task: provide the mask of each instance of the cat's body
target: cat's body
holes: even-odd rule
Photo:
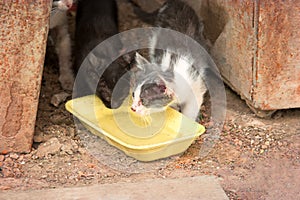
[[[164,51],[156,48],[158,44],[157,39],[160,35],[155,35],[151,38],[149,43],[151,47],[149,53],[150,59],[148,60],[137,53],[135,59],[138,70],[135,73],[134,78],[133,99],[132,110],[142,115],[148,114],[152,112],[161,111],[171,104],[175,105],[185,115],[193,119],[196,119],[201,106],[203,102],[203,97],[207,89],[206,88],[203,78],[205,75],[205,69],[209,69],[209,64],[204,61],[201,65],[201,69],[195,67],[194,60],[188,52],[180,55],[171,52],[172,48],[167,46]],[[194,10],[185,3],[179,0],[168,0],[161,9],[157,13],[157,17],[155,21],[155,26],[175,30],[187,35],[204,45],[205,41],[202,35],[203,25],[199,20]]]
[[[108,38],[118,33],[118,13],[116,2],[113,0],[78,0],[76,22],[75,45],[75,60],[74,69],[75,73],[80,72],[80,68],[84,60],[95,47]],[[129,93],[129,86],[127,90],[123,88],[118,92],[118,99],[112,103],[112,95],[115,85],[119,80],[128,70],[116,61],[115,61],[105,71],[100,78],[99,72],[106,66],[93,66],[85,71],[87,74],[83,74],[80,81],[84,84],[83,89],[79,84],[75,83],[78,87],[79,92],[79,96],[90,94],[96,92],[96,93],[107,107],[118,107]],[[106,56],[117,51],[121,51],[122,47],[122,43],[118,40],[113,47],[108,47],[103,50],[106,52],[97,52],[101,55],[96,59],[111,59]],[[90,86],[95,84],[90,82],[98,82],[96,90]]]
[[[72,61],[71,54],[72,56],[71,40],[69,32],[68,23],[67,12],[72,6],[74,0],[54,0],[52,6],[50,18],[50,29],[56,32],[55,46],[58,57],[59,67],[59,80],[63,89],[72,90],[74,81],[72,66]]]

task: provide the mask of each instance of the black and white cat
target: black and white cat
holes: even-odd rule
[[[69,32],[67,12],[73,5],[73,0],[53,0],[51,13],[50,18],[50,29],[56,32],[55,46],[58,57],[59,67],[59,80],[63,89],[72,90],[74,81],[72,66],[72,55],[71,40]]]
[[[76,97],[91,94],[95,92],[98,97],[102,100],[106,107],[113,108],[119,107],[123,101],[129,94],[129,80],[120,78],[128,71],[126,65],[122,64],[120,60],[115,60],[106,70],[106,66],[102,65],[101,60],[111,60],[110,55],[118,53],[122,50],[122,42],[116,38],[113,46],[106,46],[101,52],[97,52],[97,58],[94,58],[100,62],[84,66],[82,64],[85,59],[94,48],[102,42],[118,33],[118,12],[117,5],[115,0],[78,0],[77,7],[75,41],[75,59],[74,70],[77,75],[76,79],[74,95]],[[117,94],[117,98],[113,99],[112,100],[113,92]],[[115,88],[115,87],[119,80],[120,82],[119,87]],[[100,71],[105,70],[104,74]]]
[[[206,70],[210,70],[209,68],[211,63],[205,61],[208,59],[202,59],[201,68],[195,68],[193,56],[187,52],[180,55],[172,53],[167,45],[166,50],[160,50],[156,48],[158,35],[154,35],[149,42],[150,47],[149,54],[149,60],[137,53],[135,57],[136,70],[132,76],[133,88],[132,90],[133,102],[130,109],[142,115],[147,115],[153,112],[163,111],[167,106],[172,105],[180,110],[183,114],[192,119],[196,119],[201,106],[203,102],[203,97],[207,90],[204,80]],[[168,0],[159,11],[154,12],[156,15],[155,26],[174,30],[187,35],[195,40],[204,46],[207,44],[204,37],[202,35],[203,25],[192,8],[180,0]]]

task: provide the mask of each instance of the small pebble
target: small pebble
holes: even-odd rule
[[[264,153],[264,149],[261,149],[260,152],[260,154]]]
[[[240,141],[238,142],[239,146],[242,146],[244,144],[242,143],[244,142]]]
[[[263,149],[267,149],[268,148],[267,145],[262,145],[261,148]]]
[[[80,148],[82,147],[78,148],[78,152],[82,155],[87,153],[87,150],[84,148]]]
[[[4,155],[0,155],[0,162],[4,161],[5,156]]]
[[[19,158],[19,155],[15,153],[11,153],[10,156],[10,158],[15,159],[15,160]]]
[[[61,92],[61,93],[56,94],[52,96],[51,100],[51,104],[55,106],[56,107],[57,107],[63,102],[70,96],[71,96],[70,94],[65,92]]]
[[[259,136],[263,137],[264,135],[265,137],[265,133],[263,132],[259,132],[259,134],[258,132]]]
[[[48,175],[42,175],[41,178],[44,179],[48,177]]]
[[[18,159],[18,161],[23,161],[24,157],[24,155],[20,155]]]
[[[10,164],[8,165],[13,165],[13,163],[14,163],[12,158],[8,157],[5,159],[5,163]]]

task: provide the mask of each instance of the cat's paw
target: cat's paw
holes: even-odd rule
[[[64,90],[70,90],[70,92],[73,88],[74,82],[74,77],[71,75],[60,75],[59,77],[59,81],[61,85]]]

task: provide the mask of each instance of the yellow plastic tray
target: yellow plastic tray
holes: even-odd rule
[[[164,112],[155,113],[143,118],[130,110],[131,98],[126,99],[120,108],[116,109],[110,109],[106,108],[100,99],[96,95],[91,95],[71,100],[66,103],[66,109],[79,119],[88,130],[104,139],[110,144],[121,150],[128,155],[140,161],[151,161],[177,154],[185,151],[198,136],[205,132],[205,128],[201,125],[183,115],[177,111],[171,108],[167,108]]]

